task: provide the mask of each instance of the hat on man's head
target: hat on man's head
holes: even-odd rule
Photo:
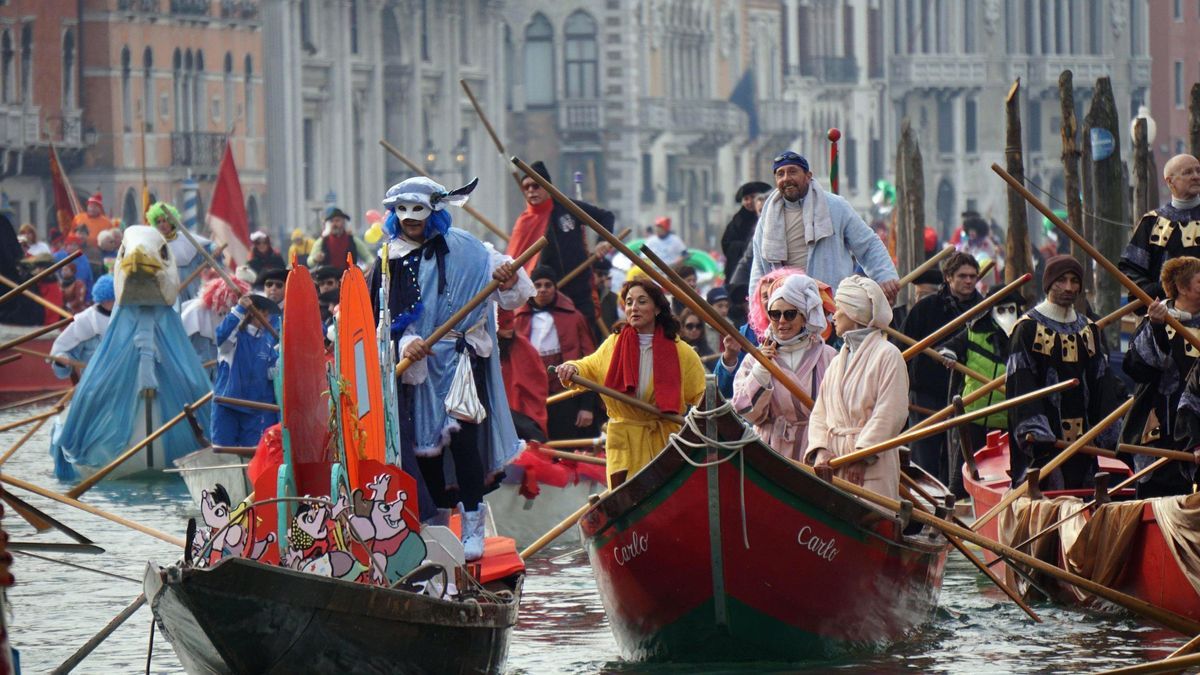
[[[324,220],[328,221],[336,217],[340,217],[348,221],[352,220],[349,215],[339,208],[335,206],[331,206],[326,211]]]
[[[312,277],[317,283],[328,279],[339,279],[342,273],[339,269],[326,265],[321,265],[312,270]]]
[[[719,286],[710,289],[707,293],[705,300],[710,305],[720,301],[729,301],[729,294],[727,289],[723,286]]]
[[[268,316],[282,314],[282,308],[276,303],[263,295],[250,294],[249,297],[254,307]]]
[[[266,281],[273,280],[281,281],[286,283],[287,274],[287,270],[279,268],[270,268],[262,271],[257,277],[254,284],[255,287],[263,287]]]
[[[658,226],[669,232],[671,229],[671,218],[663,216],[656,219],[654,223],[655,226]]]
[[[740,203],[745,197],[764,193],[771,191],[771,186],[764,182],[760,181],[752,181],[746,183],[739,187],[735,195],[735,203]]]
[[[250,235],[250,240],[253,244],[263,240],[269,240],[270,238],[266,233],[260,230],[257,230]]]
[[[552,183],[551,175],[543,161],[537,160],[530,165],[531,169],[545,179],[548,183]]]
[[[605,257],[598,258],[593,264],[592,268],[594,272],[609,272],[612,270],[613,266],[610,260]]]
[[[537,265],[532,271],[530,275],[530,280],[535,282],[542,279],[547,279],[553,282],[557,282],[558,276],[554,269],[547,265]]]
[[[1054,282],[1069,272],[1074,272],[1082,281],[1084,273],[1082,266],[1073,256],[1066,254],[1061,254],[1052,257],[1047,261],[1043,273],[1042,284],[1043,292],[1047,293]]]
[[[95,204],[103,210],[104,207],[103,202],[102,195],[99,191],[90,197],[87,201],[87,205]]]
[[[1019,289],[1010,289],[1005,292],[1005,286],[996,286],[991,289],[986,297],[989,299],[998,295],[1002,295],[1002,299],[997,301],[997,305],[1010,304],[1016,304],[1019,311],[1024,310],[1026,303]]]
[[[793,151],[788,150],[781,153],[773,159],[773,172],[784,166],[793,165],[800,167],[804,172],[810,172],[810,167],[808,161],[805,157]]]

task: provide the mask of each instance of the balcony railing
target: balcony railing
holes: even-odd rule
[[[81,110],[63,110],[62,115],[62,141],[65,146],[80,146],[82,143],[82,135],[81,114]]]
[[[221,0],[221,14],[222,18],[242,19],[257,19],[259,15],[259,3],[255,0]]]
[[[983,58],[976,55],[960,55],[956,56],[927,54],[925,55],[900,55],[891,57],[891,77],[895,83],[917,86],[982,86],[987,84],[987,67]]]
[[[852,83],[858,80],[859,69],[856,59],[851,56],[824,56],[809,58],[802,60],[800,66],[800,75],[814,77],[823,82],[830,83]]]
[[[604,100],[585,99],[583,100],[572,100],[560,102],[558,106],[558,118],[559,130],[563,132],[597,132],[604,128]]]
[[[210,12],[211,0],[170,0],[171,13],[201,16],[207,16]]]
[[[117,8],[122,11],[158,12],[160,9],[160,0],[118,0]]]
[[[226,138],[223,133],[200,132],[176,132],[171,134],[172,163],[177,166],[193,167],[201,174],[213,174],[222,157]]]
[[[639,121],[643,128],[655,130],[667,130],[686,133],[708,133],[737,134],[747,130],[748,124],[744,111],[727,101],[711,100],[685,100],[641,99]]]

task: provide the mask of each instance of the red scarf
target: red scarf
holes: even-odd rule
[[[679,414],[683,410],[680,366],[674,341],[667,338],[661,325],[656,325],[652,340],[654,403],[662,412]],[[638,385],[640,354],[641,350],[637,330],[627,323],[617,337],[613,355],[604,384],[608,387],[635,397]]]
[[[518,257],[522,253],[539,238],[545,235],[551,212],[554,206],[553,199],[547,199],[537,205],[527,205],[515,223],[508,245],[506,253],[514,258]],[[538,262],[540,255],[534,255],[524,266],[528,273],[532,273]]]

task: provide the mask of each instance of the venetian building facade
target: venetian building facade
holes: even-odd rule
[[[1065,68],[1073,71],[1077,117],[1081,128],[1097,77],[1108,76],[1111,80],[1121,123],[1122,156],[1130,160],[1129,124],[1139,105],[1147,101],[1150,84],[1147,3],[1127,0],[930,0],[918,1],[893,2],[888,22],[888,115],[890,164],[901,120],[908,117],[919,135],[924,163],[927,220],[946,236],[959,224],[959,213],[970,208],[1001,224],[1006,220],[1005,187],[989,168],[992,162],[1003,164],[1005,126],[1004,99],[1015,77],[1022,78],[1021,108],[1026,177],[1035,188],[1050,192],[1058,209],[1064,198],[1061,152],[1058,77]]]
[[[262,78],[261,25],[256,2],[249,0],[86,0],[69,5],[83,13],[58,12],[50,3],[38,3],[31,22],[57,26],[70,16],[79,30],[72,50],[66,49],[68,32],[64,27],[46,44],[63,44],[62,62],[78,69],[78,76],[63,80],[53,59],[33,63],[34,77],[62,90],[64,125],[53,124],[45,130],[46,140],[54,140],[74,188],[82,195],[101,192],[107,213],[128,225],[142,222],[141,199],[143,179],[157,200],[173,202],[182,209],[185,192],[193,180],[198,191],[198,221],[202,223],[227,136],[232,146],[252,224],[261,222],[261,203],[266,187]],[[41,206],[44,212],[53,208],[47,168],[40,171],[44,194]]]
[[[1149,14],[1148,25],[1154,27],[1155,39],[1149,41],[1149,49],[1153,65],[1154,80],[1151,86],[1148,116],[1155,121],[1156,133],[1152,144],[1159,166],[1173,155],[1193,151],[1189,146],[1189,130],[1188,109],[1191,89],[1194,83],[1200,82],[1200,41],[1196,40],[1200,25],[1200,4],[1173,0],[1147,0]],[[1159,189],[1165,195],[1165,185]]]
[[[277,230],[299,227],[317,235],[327,206],[337,205],[352,216],[352,229],[363,232],[365,210],[378,209],[387,186],[412,175],[412,171],[385,153],[378,141],[386,139],[449,189],[460,185],[473,176],[480,176],[480,186],[472,196],[472,205],[498,223],[509,219],[503,198],[513,183],[480,125],[458,81],[465,78],[493,120],[501,121],[505,83],[499,78],[500,42],[499,2],[488,0],[264,0],[265,22],[273,28],[264,37],[269,78],[265,97],[272,116],[268,130],[270,209]],[[485,231],[464,212],[455,211],[455,223],[482,236]]]

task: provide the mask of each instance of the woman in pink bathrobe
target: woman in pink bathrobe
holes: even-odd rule
[[[773,361],[807,393],[815,399],[828,365],[837,352],[822,341],[821,334],[827,324],[817,284],[807,275],[795,274],[782,280],[772,292],[766,305],[769,324],[762,341],[761,353]],[[743,365],[736,374],[732,403],[736,411],[752,423],[763,440],[781,455],[797,461],[803,459],[806,446],[809,410],[793,397],[787,388],[779,384],[767,369],[756,361]]]
[[[829,463],[832,459],[895,437],[904,426],[907,416],[909,382],[907,368],[900,351],[888,341],[881,329],[889,325],[892,317],[891,306],[878,284],[869,278],[853,275],[842,280],[835,294],[834,326],[845,343],[828,367],[810,416],[808,444],[805,459],[823,476],[833,474],[885,496],[897,499],[900,467],[898,449],[891,449],[832,471]]]

